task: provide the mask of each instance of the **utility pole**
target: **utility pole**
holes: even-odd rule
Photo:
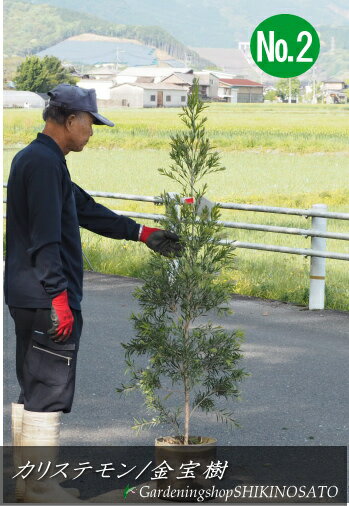
[[[291,104],[291,78],[289,78],[289,90],[288,103]]]
[[[116,73],[118,73],[119,65],[119,54],[121,53],[125,53],[125,51],[119,50],[119,49],[117,46],[116,53]]]
[[[192,55],[191,55],[186,52],[185,52],[184,56],[185,60],[185,64],[186,68],[189,68],[192,62]]]
[[[119,49],[117,46],[116,53],[116,73],[118,73],[119,57]]]
[[[312,104],[316,104],[317,103],[316,92],[316,88],[315,71],[315,66],[313,66],[312,71],[312,83],[313,93],[312,100]]]

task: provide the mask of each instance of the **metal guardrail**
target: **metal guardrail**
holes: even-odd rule
[[[292,228],[286,227],[268,226],[249,223],[238,222],[219,221],[217,222],[227,228],[245,229],[250,230],[263,231],[294,235],[300,235],[306,237],[321,237],[342,240],[349,240],[349,234],[326,232],[321,232],[320,230]],[[117,214],[121,214],[125,216],[153,220],[165,220],[166,216],[159,214],[155,214],[132,212],[120,210],[112,210]],[[349,261],[349,254],[348,259]]]
[[[216,202],[219,208],[255,212],[261,212],[311,217],[311,228],[307,229],[271,226],[258,224],[226,221],[219,221],[224,227],[296,235],[311,237],[311,249],[281,247],[283,246],[235,241],[226,241],[236,248],[241,248],[299,255],[310,257],[310,276],[309,309],[323,309],[325,301],[325,258],[349,261],[349,254],[326,251],[326,239],[349,240],[349,234],[327,232],[327,219],[349,220],[349,214],[344,213],[327,212],[327,206],[323,204],[314,204],[311,209],[303,209],[287,208]],[[88,191],[91,196],[98,197],[149,202],[156,204],[164,203],[160,197],[151,196]],[[142,213],[114,210],[116,213],[131,217],[153,220],[164,220],[165,216],[160,214]]]
[[[226,209],[244,210],[248,211],[261,212],[281,214],[303,216],[307,218],[310,217],[322,217],[330,219],[334,219],[349,220],[349,213],[339,213],[316,210],[313,206],[311,209],[283,208],[278,207],[258,206],[245,204],[223,203],[218,203],[219,207]]]
[[[219,208],[226,209],[241,210],[257,212],[261,212],[294,215],[298,215],[308,217],[323,217],[327,218],[349,220],[349,213],[344,213],[324,212],[319,210],[313,209],[286,208],[278,207],[262,206],[246,204],[242,204],[219,202],[214,202]],[[92,196],[122,200],[131,200],[136,201],[151,202],[160,205],[164,202],[161,197],[147,196],[143,195],[125,194],[105,192],[99,192],[87,190],[85,191]]]
[[[232,203],[217,202],[212,203],[223,209],[280,214],[311,217],[312,223],[310,229],[283,227],[240,222],[222,221],[218,222],[227,228],[251,230],[303,236],[311,238],[311,249],[285,247],[277,245],[244,242],[233,240],[221,241],[232,245],[236,248],[241,248],[299,255],[311,258],[310,275],[309,309],[323,309],[325,294],[325,258],[349,261],[349,254],[326,251],[326,239],[349,240],[349,234],[331,232],[327,232],[327,219],[349,220],[349,213],[342,213],[328,212],[326,204],[315,204],[309,209],[286,208]],[[163,201],[160,197],[140,195],[92,191],[86,190],[91,196],[95,197],[145,202],[161,205]],[[115,213],[125,216],[155,221],[167,219],[162,214],[125,211],[112,209]],[[4,182],[3,187],[7,186]]]

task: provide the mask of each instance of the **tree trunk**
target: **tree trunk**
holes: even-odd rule
[[[184,384],[185,404],[185,408],[184,431],[184,444],[188,446],[189,436],[189,431],[190,409],[190,390],[187,369],[187,365],[185,362],[184,367]],[[184,323],[184,332],[185,340],[188,341],[189,337],[189,331],[190,319]],[[190,293],[189,296],[190,298]]]
[[[190,392],[188,386],[188,381],[186,377],[184,386],[185,390],[185,413],[184,434],[184,444],[188,446],[189,438],[189,428],[190,408]]]

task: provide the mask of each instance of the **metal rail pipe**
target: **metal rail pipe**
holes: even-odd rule
[[[223,202],[215,202],[219,207],[223,209],[242,210],[246,211],[271,213],[278,214],[295,215],[307,217],[319,217],[344,220],[349,220],[349,213],[326,212],[312,209],[305,209],[289,208],[266,206],[262,206],[246,204],[227,203]],[[140,195],[126,194],[106,192],[98,192],[86,190],[91,196],[103,198],[110,198],[124,200],[143,201],[158,204],[162,204],[163,200],[159,197]],[[6,188],[7,184],[3,182],[3,187]]]
[[[261,212],[281,214],[294,215],[309,217],[320,217],[332,219],[349,220],[349,213],[344,213],[328,212],[320,211],[312,209],[303,209],[287,208],[277,207],[261,206],[245,204],[225,203],[218,203],[219,207],[226,209],[242,210],[247,211]]]
[[[275,252],[294,254],[304,256],[314,257],[329,258],[339,260],[344,260],[349,261],[349,254],[341,253],[329,252],[325,252],[320,250],[306,249],[284,247],[275,245],[268,245],[257,243],[253,243],[243,242],[231,240],[222,240],[221,243],[226,244],[224,243],[231,244],[236,248],[241,248]]]
[[[306,237],[319,237],[342,240],[349,240],[349,234],[345,234],[332,232],[323,232],[319,230],[309,229],[301,229],[285,227],[280,227],[237,222],[218,221],[218,223],[227,228],[243,229],[261,231],[279,233],[294,235],[298,235]],[[165,216],[160,214],[142,213],[124,211],[120,210],[113,210],[115,213],[124,215],[124,216],[140,218],[152,220],[166,220]]]
[[[230,240],[223,240],[220,242],[232,244],[235,248],[242,248],[260,250],[294,254],[306,256],[328,258],[340,260],[349,260],[349,254],[344,254],[332,252],[325,252],[321,250],[294,248],[285,247],[274,245],[268,245],[257,243],[252,243]],[[112,210],[117,214],[121,214],[125,216],[141,218],[152,220],[166,220],[165,215],[155,214],[151,214],[131,212],[126,211]]]
[[[323,232],[319,230],[309,229],[302,229],[286,227],[271,226],[240,222],[219,221],[217,222],[227,228],[242,229],[276,233],[305,236],[305,238],[310,237],[318,237],[341,240],[349,240],[349,234],[345,234],[333,232]],[[164,215],[158,214],[134,212],[118,210],[113,210],[115,213],[130,217],[133,217],[150,220],[165,220],[166,218]],[[3,203],[7,203],[7,199],[3,199]]]
[[[303,229],[284,227],[273,226],[252,224],[248,223],[219,221],[217,222],[228,228],[243,229],[261,231],[278,233],[294,235],[298,235],[308,237],[319,237],[332,239],[345,240],[349,240],[349,234],[338,233],[334,232],[324,232],[319,230],[309,229]]]
[[[99,192],[92,191],[86,190],[87,193],[93,197],[108,198],[124,200],[141,201],[159,204],[163,203],[163,200],[159,197],[147,196],[143,195],[123,194],[119,193]]]
[[[305,209],[287,208],[267,206],[261,206],[245,204],[226,203],[221,202],[214,203],[223,209],[241,210],[259,212],[263,212],[279,214],[295,215],[309,217],[313,217],[313,216],[337,219],[349,220],[349,213],[340,213],[319,211],[312,209]],[[86,191],[92,196],[119,199],[140,201],[151,202],[157,204],[162,204],[163,200],[159,197],[125,194],[102,192]]]
[[[117,214],[125,216],[130,217],[140,218],[150,220],[167,220],[166,216],[159,214],[144,213],[127,211],[120,210],[116,210],[112,209],[113,212]]]

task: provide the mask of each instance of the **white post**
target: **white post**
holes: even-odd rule
[[[175,257],[172,261],[174,266],[174,271],[177,271],[178,269],[179,264],[179,260],[176,258]],[[182,217],[181,216],[181,210],[180,205],[176,204],[175,207],[178,218]],[[168,192],[169,197],[172,199],[176,199],[176,196],[179,194],[175,192]],[[171,284],[173,283],[175,279],[175,275],[170,273],[169,278],[169,280]]]
[[[311,256],[310,279],[309,306],[309,310],[319,310],[324,309],[325,297],[325,258]],[[312,229],[318,230],[326,233],[327,218],[317,217],[312,217]],[[316,237],[312,237],[311,242],[311,249],[323,251],[326,251],[326,238]],[[323,204],[314,204],[311,209],[327,212],[327,205]]]

